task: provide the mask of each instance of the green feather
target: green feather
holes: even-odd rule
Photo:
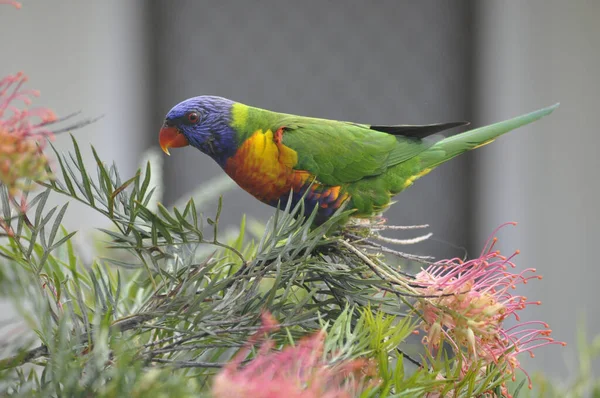
[[[432,168],[457,156],[467,151],[486,145],[490,143],[500,136],[512,130],[535,121],[553,112],[560,104],[555,105],[501,122],[475,129],[455,136],[449,137],[437,143],[421,155],[422,168]]]
[[[237,104],[234,107],[232,125],[238,133],[240,143],[258,130],[274,132],[284,127],[283,144],[297,152],[298,161],[294,169],[307,171],[316,177],[318,182],[324,185],[341,186],[351,197],[351,208],[355,207],[357,216],[369,216],[386,208],[391,203],[391,197],[411,185],[416,180],[437,166],[465,152],[490,143],[499,136],[551,113],[559,104],[505,121],[469,131],[437,141],[428,135],[463,124],[462,122],[422,126],[376,126],[283,114]]]
[[[412,185],[414,181],[428,173],[435,167],[465,152],[490,143],[500,136],[512,130],[535,121],[553,112],[560,104],[556,104],[549,107],[504,121],[465,132],[439,141],[415,157],[391,167],[383,174],[375,178],[366,178],[353,184],[349,184],[346,189],[351,196],[353,201],[352,205],[357,209],[356,216],[369,216],[385,209],[391,203],[391,197]]]

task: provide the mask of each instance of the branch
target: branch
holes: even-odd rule
[[[4,370],[20,366],[33,361],[41,357],[45,357],[49,356],[48,347],[43,344],[35,348],[7,358],[0,359],[0,370]],[[117,321],[113,324],[121,333],[134,328],[149,320],[159,316],[160,315],[154,315],[143,314],[137,315]],[[80,338],[82,340],[87,340],[87,334],[82,334]]]
[[[23,352],[14,356],[4,359],[0,359],[0,370],[4,370],[20,366],[28,362],[31,362],[41,357],[49,355],[48,350],[46,345],[40,345],[40,346],[31,350]]]
[[[149,361],[151,362],[169,364],[176,368],[220,368],[224,367],[227,363],[202,362],[190,361],[177,361],[165,359],[158,358],[154,358]]]

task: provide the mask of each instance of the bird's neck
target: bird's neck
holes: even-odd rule
[[[278,125],[278,120],[281,119],[281,114],[260,108],[252,107],[239,103],[234,103],[231,109],[231,117],[230,126],[236,131],[238,140],[240,145],[258,131],[264,132],[268,129],[273,129],[273,131],[281,126]]]
[[[236,132],[229,126],[224,125],[219,130],[217,134],[212,135],[202,143],[197,143],[195,146],[203,152],[211,157],[222,167],[224,167],[228,159],[235,154],[237,147],[237,139]]]
[[[211,156],[221,167],[225,168],[228,159],[235,155],[239,147],[249,138],[258,132],[263,132],[277,125],[278,114],[270,111],[254,107],[250,107],[240,103],[234,103],[229,110],[229,117],[227,122],[219,126],[219,133],[214,135],[208,140],[198,146],[203,152]]]

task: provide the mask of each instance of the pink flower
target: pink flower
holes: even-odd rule
[[[474,362],[481,361],[485,364],[494,363],[515,379],[515,370],[520,369],[527,375],[531,388],[531,381],[517,359],[518,354],[526,352],[533,356],[533,349],[550,344],[565,344],[553,340],[550,336],[551,331],[546,323],[539,321],[517,323],[514,327],[505,328],[504,321],[511,316],[519,322],[518,312],[530,305],[538,305],[542,303],[529,301],[524,296],[511,294],[518,284],[524,284],[533,279],[541,280],[541,276],[535,275],[536,269],[529,268],[515,274],[509,271],[516,266],[511,260],[520,252],[517,251],[508,257],[502,256],[499,251],[492,251],[498,238],[492,238],[491,245],[489,240],[479,258],[464,262],[459,259],[444,260],[429,266],[418,274],[414,283],[419,293],[423,295],[416,307],[422,314],[421,329],[428,333],[422,341],[432,353],[446,341],[452,346],[456,355],[462,356],[465,372]]]
[[[19,2],[10,0],[0,0],[0,5],[2,4],[6,4],[11,5],[18,9],[22,8],[21,7],[21,5]]]
[[[367,379],[374,374],[374,364],[364,359],[357,359],[332,365],[324,354],[325,333],[320,331],[299,341],[297,345],[287,347],[280,351],[273,351],[273,341],[267,340],[263,343],[254,359],[242,366],[242,362],[259,338],[267,332],[277,329],[278,325],[268,313],[263,318],[263,327],[249,339],[247,346],[238,353],[234,358],[215,378],[212,392],[216,398],[238,398],[242,397],[265,398],[347,398],[359,396]]]
[[[43,108],[34,108],[21,110],[16,107],[16,102],[21,102],[27,106],[31,104],[31,98],[39,95],[39,92],[32,90],[26,90],[21,87],[28,79],[21,73],[0,79],[0,184],[7,186],[10,194],[14,196],[20,191],[29,189],[24,183],[26,179],[35,180],[43,180],[50,177],[46,171],[47,159],[42,150],[48,137],[52,137],[52,133],[44,127],[57,119],[55,115],[51,110]]]

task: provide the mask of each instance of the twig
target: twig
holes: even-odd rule
[[[260,330],[261,326],[244,326],[235,328],[227,329],[220,329],[207,331],[190,336],[181,338],[181,339],[170,344],[162,348],[164,350],[173,348],[191,340],[198,338],[204,337],[210,334],[216,335],[220,334],[242,332],[248,332]],[[290,322],[288,323],[282,323],[278,325],[281,328],[295,326],[301,324],[297,322]],[[180,336],[172,336],[161,340],[164,342],[178,338]],[[303,321],[305,322],[318,320],[320,317],[312,317]],[[149,343],[143,346],[146,347],[156,345],[157,341],[153,343]]]
[[[428,239],[434,234],[429,233],[424,235],[409,239],[402,239],[390,238],[377,234],[373,235],[375,239],[388,243],[392,244],[405,245],[410,245],[414,244],[419,243]]]
[[[431,256],[426,256],[416,255],[395,250],[389,248],[378,243],[372,241],[366,238],[363,238],[354,234],[346,232],[344,235],[355,240],[355,242],[362,243],[377,249],[383,252],[391,254],[404,259],[420,262],[429,265],[432,263],[425,260],[432,260],[435,258]]]
[[[373,228],[371,229],[375,231],[382,230],[406,230],[421,229],[428,228],[429,224],[416,225],[402,226],[386,225],[384,224]]]
[[[54,134],[58,134],[78,129],[94,123],[104,117],[103,115],[97,117],[85,119],[81,121],[75,123],[67,127],[50,131]],[[52,122],[48,123],[41,124],[40,126],[46,126],[60,122],[64,121],[80,113],[81,112],[77,112]]]
[[[377,274],[380,278],[391,283],[394,283],[398,285],[408,287],[408,284],[404,281],[377,266],[377,265],[362,252],[344,240],[340,238],[339,242],[348,249],[356,255],[371,268],[371,270]]]
[[[44,356],[48,356],[48,350],[45,345],[41,345],[37,347],[28,351],[25,351],[19,354],[6,358],[0,360],[0,370],[4,370],[22,365],[25,363],[34,361],[34,360]]]
[[[419,362],[420,361],[414,359],[409,355],[403,351],[399,348],[396,348],[397,352],[410,361],[410,362],[419,367],[423,367],[423,364]]]
[[[186,351],[194,349],[199,349],[222,348],[239,348],[244,346],[244,344],[218,344],[200,344],[190,345],[175,347],[168,349],[159,349],[152,351],[152,354],[155,355],[168,353],[180,351]]]
[[[49,355],[48,347],[43,344],[35,348],[7,358],[0,359],[0,370],[3,370],[20,366],[24,364]],[[119,331],[123,332],[135,328],[144,322],[159,316],[155,315],[141,314],[143,315],[136,315],[126,319],[117,321],[112,325],[117,327]],[[85,332],[81,337],[82,340],[87,340],[87,335]]]
[[[149,362],[162,363],[173,365],[176,368],[221,368],[228,364],[226,363],[206,362],[184,361],[178,361],[159,358],[154,358],[149,360],[151,361]]]

